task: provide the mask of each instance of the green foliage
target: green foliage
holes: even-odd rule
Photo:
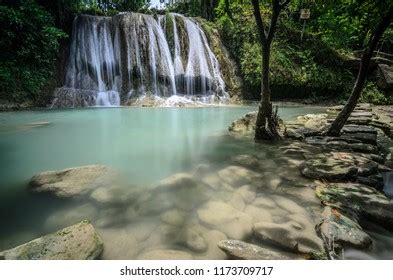
[[[343,60],[340,54],[323,41],[319,34],[305,33],[303,41],[300,40],[301,32],[297,23],[290,19],[291,11],[284,11],[278,24],[277,32],[272,46],[271,61],[271,84],[273,92],[273,97],[298,98],[321,96],[325,95],[332,96],[343,95],[351,90],[354,80],[351,72],[342,67]],[[235,1],[230,2],[231,16],[225,9],[225,1],[221,0],[216,10],[217,19],[216,21],[226,45],[240,66],[241,73],[248,92],[252,92],[251,98],[258,98],[260,93],[261,73],[261,51],[251,5]],[[269,18],[270,9],[266,6],[261,6],[261,11],[264,15],[264,19]]]
[[[0,33],[0,98],[17,101],[31,100],[35,102],[42,98],[40,91],[52,75],[54,68],[54,63],[59,46],[59,40],[65,37],[64,33],[55,27],[52,16],[33,0],[22,0],[19,5],[8,6],[4,5],[0,5],[0,24],[2,27]]]
[[[62,0],[65,2],[65,6],[71,9],[72,12],[78,14],[88,14],[95,15],[110,16],[114,15],[120,12],[128,11],[132,11],[136,12],[145,9],[149,1],[145,0]]]
[[[362,95],[359,101],[359,102],[363,102],[376,104],[379,105],[392,104],[393,101],[391,97],[386,95],[378,89],[374,83],[372,82],[368,82],[364,88],[362,92]]]

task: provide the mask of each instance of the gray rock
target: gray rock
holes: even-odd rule
[[[239,119],[236,120],[232,122],[228,129],[230,132],[241,133],[251,133],[255,130],[255,126],[257,114],[257,110],[252,112],[248,113],[243,116]]]
[[[296,253],[303,253],[307,254],[318,253],[323,252],[323,244],[322,239],[318,238],[313,228],[303,223],[292,220],[285,223],[278,224],[278,223],[261,222],[254,224],[253,229],[254,236],[263,241],[272,243]]]
[[[237,155],[232,158],[232,162],[236,165],[242,166],[248,168],[255,170],[258,170],[260,166],[260,164],[259,159],[251,155]]]
[[[103,250],[103,244],[100,237],[90,222],[86,221],[81,222],[56,232],[36,239],[12,249],[4,251],[0,253],[0,259],[5,259],[10,260],[14,259],[18,260],[82,260],[97,259],[101,254]]]
[[[212,229],[216,229],[222,232],[230,238],[237,239],[244,239],[251,235],[252,231],[252,218],[246,214],[238,210],[232,206],[226,203],[219,201],[210,201],[202,206],[197,212],[199,218],[202,223],[208,227]]]
[[[296,129],[286,129],[284,133],[284,135],[287,139],[288,138],[296,140],[300,140],[301,141],[305,139],[305,138],[304,134],[299,133]]]
[[[337,210],[330,207],[326,207],[322,214],[323,220],[319,226],[319,230],[324,239],[328,244],[326,245],[330,247],[337,246],[349,246],[360,249],[367,248],[373,243],[369,235],[365,233],[357,221],[355,221],[344,215]],[[334,250],[335,248],[329,248]]]
[[[281,254],[266,248],[263,248],[252,244],[237,240],[222,240],[217,243],[217,246],[227,254],[229,258],[233,259],[244,260],[284,260],[291,259],[287,255]]]
[[[51,193],[60,198],[68,198],[86,194],[91,191],[99,187],[104,187],[109,186],[113,183],[115,176],[114,172],[107,167],[98,165],[91,165],[66,169],[58,171],[51,171],[43,172],[32,177],[30,181],[30,191],[37,193]]]
[[[393,87],[393,68],[390,66],[386,64],[378,64],[377,69],[377,74],[376,76],[377,80],[377,84],[380,88],[385,90],[392,89]]]
[[[306,177],[313,179],[324,179],[330,181],[337,181],[354,178],[358,171],[358,170],[353,164],[336,159],[333,158],[329,155],[323,155],[305,161],[305,162],[300,165],[300,170],[302,174]]]
[[[356,183],[330,183],[332,184],[321,185],[316,188],[316,194],[325,205],[328,205],[338,209],[341,209],[344,213],[359,217],[365,217],[372,221],[373,221],[388,229],[393,229],[393,202],[382,193],[374,188],[364,185]]]

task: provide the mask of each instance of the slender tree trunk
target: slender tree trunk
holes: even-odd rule
[[[270,46],[262,46],[262,64],[261,87],[261,100],[257,116],[255,138],[257,140],[271,140],[278,137],[275,131],[271,131],[272,126],[270,122],[272,114],[272,110],[271,97],[269,77],[270,67]]]
[[[289,4],[290,0],[281,1],[277,0],[272,0],[272,15],[269,28],[266,31],[259,6],[259,0],[252,0],[254,11],[254,15],[258,29],[262,51],[262,63],[261,86],[261,101],[258,112],[255,129],[255,141],[268,140],[276,140],[280,138],[278,131],[277,132],[278,126],[276,116],[273,112],[271,100],[271,94],[269,81],[270,63],[270,57],[271,45],[275,32],[280,12]]]
[[[331,125],[326,133],[329,136],[335,136],[339,135],[341,130],[355,108],[360,97],[365,84],[371,60],[374,51],[381,37],[385,31],[389,26],[393,18],[393,5],[388,11],[381,21],[378,25],[375,31],[370,39],[366,50],[363,55],[360,63],[360,67],[355,84],[353,88],[350,96],[345,105],[343,109],[338,115]]]

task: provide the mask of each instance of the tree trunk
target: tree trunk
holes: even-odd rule
[[[382,19],[369,41],[368,46],[363,55],[361,60],[360,67],[355,84],[353,88],[350,96],[345,105],[343,109],[338,115],[331,125],[325,135],[331,136],[335,136],[339,135],[341,130],[355,108],[360,97],[366,80],[370,64],[371,59],[374,51],[381,37],[385,31],[389,26],[392,20],[393,16],[393,5]]]
[[[270,62],[270,46],[264,46],[262,49],[262,60],[261,93],[261,100],[257,116],[256,124],[255,139],[256,141],[263,140],[272,140],[277,138],[278,134],[273,123],[273,117],[272,119],[273,112],[272,108],[270,86],[269,82]]]
[[[259,107],[255,128],[255,136],[254,138],[256,142],[264,140],[276,140],[280,138],[278,131],[278,124],[277,115],[273,113],[269,80],[270,64],[270,57],[271,45],[275,32],[279,15],[282,9],[291,1],[287,0],[281,3],[279,0],[273,0],[272,5],[272,15],[268,31],[265,31],[265,27],[262,18],[259,6],[259,0],[252,0],[254,11],[254,15],[257,24],[260,40],[260,44],[262,48],[262,65],[261,88],[261,101]]]

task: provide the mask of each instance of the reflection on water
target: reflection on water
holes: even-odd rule
[[[87,218],[91,220],[104,240],[105,247],[103,258],[112,259],[158,258],[165,257],[165,250],[181,250],[185,258],[221,259],[226,257],[215,245],[220,239],[230,238],[249,240],[253,224],[259,223],[290,232],[304,241],[304,250],[320,247],[314,228],[320,216],[320,201],[316,199],[313,189],[306,187],[308,181],[300,177],[298,171],[299,157],[287,155],[276,145],[250,144],[250,139],[237,139],[227,135],[227,127],[231,121],[254,109],[253,107],[221,107],[217,108],[124,108],[0,113],[0,202],[4,210],[0,214],[4,226],[0,232],[0,250],[10,248],[32,239]],[[106,188],[72,200],[60,200],[48,195],[34,195],[26,191],[28,180],[39,172],[89,164],[99,164],[106,165],[119,172],[123,180]],[[288,119],[303,113],[303,107],[281,108],[281,117]],[[320,112],[320,108],[307,108],[308,113]]]

